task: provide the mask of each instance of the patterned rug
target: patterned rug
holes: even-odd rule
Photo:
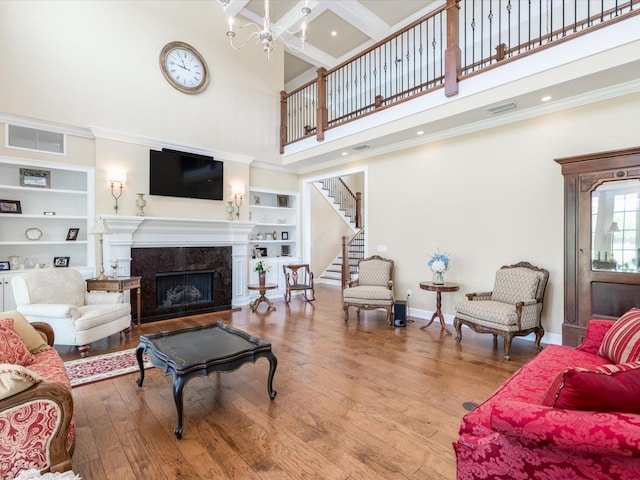
[[[68,361],[64,363],[71,382],[72,387],[76,387],[119,376],[140,371],[134,349],[132,349],[100,355],[92,356],[76,360]],[[152,365],[149,361],[147,354],[143,355],[144,369],[150,368]]]

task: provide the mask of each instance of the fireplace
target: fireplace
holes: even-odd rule
[[[232,272],[231,247],[161,247],[159,248],[131,248],[131,276],[141,276],[141,317],[143,323],[189,315],[231,309],[232,285]],[[137,315],[135,302],[132,301],[133,316]]]

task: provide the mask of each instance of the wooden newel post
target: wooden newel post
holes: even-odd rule
[[[349,240],[347,236],[342,236],[342,260],[341,277],[342,291],[346,288],[347,284],[350,279],[349,259],[348,252],[348,242]]]
[[[458,78],[461,72],[461,51],[459,45],[459,0],[447,0],[446,14],[447,30],[447,47],[445,51],[445,96],[453,96],[459,94],[458,83]]]
[[[325,138],[325,131],[328,126],[327,94],[327,83],[326,76],[328,71],[322,67],[317,70],[317,107],[316,130],[316,139],[322,142]]]
[[[362,204],[362,193],[360,192],[356,192],[355,197],[356,204],[355,215],[355,220],[356,228],[360,229],[361,227],[362,229],[362,216],[361,212]]]
[[[280,91],[280,117],[281,121],[280,128],[280,154],[284,154],[284,147],[287,141],[287,99],[288,97],[286,91]]]

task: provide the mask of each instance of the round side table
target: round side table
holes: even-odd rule
[[[259,290],[260,295],[255,301],[250,304],[250,308],[252,312],[255,312],[260,303],[265,302],[268,306],[266,313],[272,310],[276,311],[276,307],[272,303],[265,295],[267,290],[273,290],[277,288],[277,284],[273,284],[257,285],[249,285],[246,287],[250,290]]]
[[[425,329],[431,325],[436,317],[439,317],[442,329],[449,335],[451,335],[451,333],[446,327],[441,309],[441,296],[442,292],[454,292],[459,290],[459,285],[455,283],[447,282],[443,284],[435,284],[429,281],[420,282],[420,288],[424,290],[436,292],[436,310],[433,314],[430,321],[425,325],[419,328],[421,329]]]

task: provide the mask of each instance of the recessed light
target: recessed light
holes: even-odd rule
[[[417,135],[423,135],[424,133],[424,131],[420,130],[421,131],[417,131]]]
[[[333,30],[332,32],[331,30],[331,36],[335,37],[336,35],[337,37],[337,31]]]
[[[348,155],[348,152],[344,151],[342,153],[343,157],[344,156]]]
[[[550,101],[553,98],[550,96],[545,96],[541,98],[541,101],[544,102]]]

